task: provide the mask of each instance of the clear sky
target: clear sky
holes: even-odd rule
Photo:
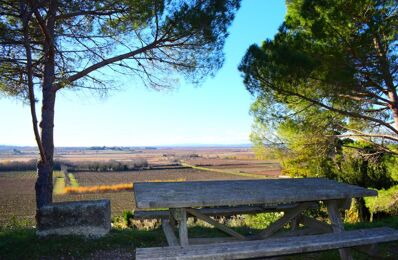
[[[58,93],[55,111],[55,146],[142,146],[171,145],[216,144],[240,144],[249,143],[249,137],[252,121],[249,111],[250,105],[254,101],[245,88],[242,82],[242,78],[237,68],[247,48],[254,43],[260,44],[267,38],[272,38],[283,20],[286,11],[284,0],[243,0],[242,4],[230,29],[230,33],[224,49],[226,58],[224,66],[220,69],[214,78],[208,78],[198,88],[188,84],[181,84],[176,90],[165,92],[159,92],[147,89],[139,83],[132,82],[119,75],[121,89],[104,98],[73,92],[66,91]],[[29,107],[16,100],[8,98],[0,98],[0,107],[2,122],[0,129],[0,144],[7,145],[35,145],[30,116]]]

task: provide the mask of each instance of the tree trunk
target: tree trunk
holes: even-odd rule
[[[45,59],[42,86],[42,100],[41,121],[40,125],[41,131],[41,141],[45,154],[45,161],[40,159],[37,169],[38,176],[35,187],[36,191],[36,203],[37,209],[52,202],[53,182],[53,164],[54,142],[54,136],[53,132],[54,128],[54,114],[56,91],[53,85],[55,78],[55,64],[54,31],[56,11],[58,5],[57,0],[51,0],[46,21],[41,16],[41,14],[33,2],[31,5],[37,21],[43,33],[44,39],[43,43],[44,57]]]
[[[38,177],[36,181],[35,187],[36,193],[36,205],[37,209],[52,202],[52,191],[53,187],[52,182],[52,165],[49,163],[46,164],[41,161],[39,161],[37,168]]]
[[[36,201],[37,209],[43,206],[52,202],[53,180],[53,164],[54,142],[54,137],[53,133],[54,127],[54,117],[55,97],[55,93],[51,89],[43,90],[42,113],[42,119],[40,124],[41,130],[41,139],[45,152],[47,162],[39,161],[37,170],[38,176],[35,187],[36,191]]]
[[[390,91],[388,94],[389,98],[391,102],[391,106],[390,107],[392,111],[393,115],[394,123],[395,128],[398,130],[398,97],[396,91]]]

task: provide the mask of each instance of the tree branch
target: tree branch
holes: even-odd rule
[[[105,66],[121,60],[129,58],[141,53],[143,53],[157,46],[158,42],[155,41],[143,47],[127,53],[116,56],[111,58],[105,59],[97,63],[90,66],[75,74],[70,76],[65,80],[67,83],[71,83],[79,79],[96,70]],[[62,88],[63,84],[60,82],[55,84],[55,87],[56,91]]]
[[[59,20],[72,18],[78,16],[85,16],[89,15],[102,16],[107,16],[123,12],[127,11],[127,9],[118,9],[116,10],[109,11],[103,10],[104,11],[95,10],[91,10],[81,11],[65,14],[63,14],[56,16],[56,19]]]
[[[50,35],[48,31],[44,20],[40,14],[35,4],[32,0],[28,0],[31,7],[38,23],[42,31],[45,36],[45,40],[47,43],[49,47],[49,54],[50,56],[54,56],[54,49],[53,42]]]
[[[42,142],[40,136],[38,128],[38,122],[36,113],[35,102],[34,86],[33,81],[32,56],[30,47],[29,30],[28,26],[31,13],[24,9],[22,3],[21,6],[21,10],[23,13],[23,17],[24,41],[24,45],[26,53],[26,57],[27,61],[26,64],[26,68],[28,83],[29,101],[33,127],[35,139],[39,149],[41,161],[47,164],[47,159],[44,147]]]
[[[261,78],[261,74],[257,71],[258,76],[262,81],[265,84],[275,91],[286,94],[286,95],[295,96],[301,99],[302,99],[329,110],[340,114],[357,118],[365,119],[366,120],[377,123],[384,126],[392,131],[393,133],[398,134],[398,129],[395,129],[394,127],[387,123],[382,120],[357,113],[339,109],[327,105],[317,100],[309,98],[301,94],[287,90],[284,88],[277,88],[273,87],[273,84],[272,84],[262,77]]]

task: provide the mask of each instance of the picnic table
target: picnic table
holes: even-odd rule
[[[350,208],[352,198],[358,198],[377,195],[377,191],[322,178],[304,178],[299,179],[236,180],[150,183],[137,183],[133,186],[137,211],[145,210],[151,214],[158,214],[162,216],[162,225],[169,247],[137,249],[136,259],[204,259],[208,258],[221,259],[235,259],[278,255],[339,248],[341,259],[351,259],[350,253],[347,247],[388,241],[398,239],[398,232],[387,228],[381,228],[370,231],[344,231],[343,220],[338,210]],[[211,218],[210,216],[247,213],[272,212],[284,212],[283,216],[265,229],[252,236],[245,236]],[[193,216],[212,225],[230,236],[226,238],[196,239],[190,239],[188,235],[187,222],[187,216]],[[304,211],[317,205],[320,201],[327,206],[330,224],[319,221],[303,214]],[[289,232],[279,232],[287,223],[291,224]],[[301,228],[303,225],[308,228]]]

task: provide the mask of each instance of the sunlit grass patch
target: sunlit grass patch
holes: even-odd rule
[[[54,194],[59,195],[64,194],[65,192],[65,181],[64,177],[57,177],[55,181],[54,189],[53,190]]]
[[[68,173],[68,177],[70,181],[71,186],[74,187],[79,187],[79,184],[77,180],[73,174],[72,173]]]
[[[53,177],[55,178],[62,177],[63,178],[64,177],[64,173],[61,171],[53,171]]]

